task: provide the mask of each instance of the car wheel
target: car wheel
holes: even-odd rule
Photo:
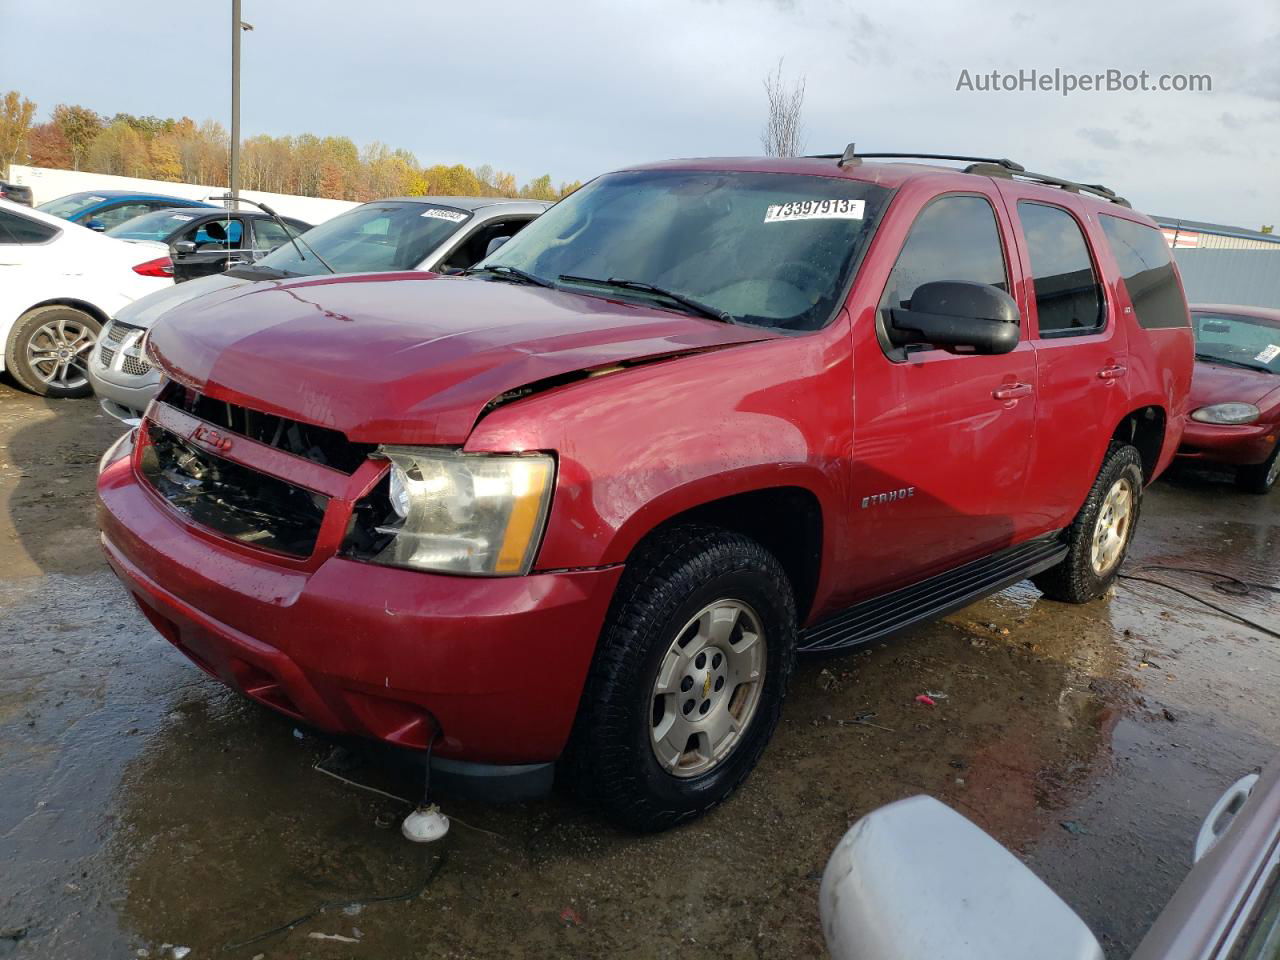
[[[1237,486],[1244,491],[1259,495],[1269,493],[1280,478],[1280,447],[1277,447],[1266,461],[1260,464],[1243,466],[1237,469],[1236,480]]]
[[[793,663],[797,629],[794,597],[790,583],[778,560],[753,539],[718,528],[688,525],[662,532],[638,547],[620,581],[584,690],[566,765],[577,792],[599,802],[614,819],[638,831],[660,830],[701,814],[725,799],[753,769],[776,726]]]
[[[93,394],[87,371],[89,357],[102,326],[95,318],[76,308],[60,305],[52,305],[31,310],[18,319],[10,333],[5,350],[6,365],[16,381],[24,388],[39,395],[54,398],[71,398],[88,396]]]
[[[1130,545],[1139,516],[1143,491],[1143,475],[1141,457],[1132,445],[1112,444],[1102,467],[1083,505],[1065,535],[1069,549],[1066,558],[1057,565],[1033,577],[1032,582],[1050,599],[1072,603],[1084,603],[1100,597],[1113,582]]]

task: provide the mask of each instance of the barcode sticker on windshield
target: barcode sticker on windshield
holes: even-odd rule
[[[430,208],[421,214],[421,216],[445,220],[456,223],[463,221],[467,218],[467,214],[461,212],[437,208]]]
[[[175,214],[171,215],[169,219],[174,220],[186,222],[193,220],[193,216],[189,215]]]
[[[763,223],[771,223],[818,219],[864,219],[865,201],[840,198],[836,199],[793,201],[781,204],[769,205],[766,210]]]
[[[1280,345],[1270,344],[1255,356],[1254,360],[1265,363],[1269,363],[1280,355]]]

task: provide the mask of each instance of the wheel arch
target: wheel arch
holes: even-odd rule
[[[1147,405],[1132,410],[1122,418],[1112,434],[1112,441],[1130,444],[1137,449],[1141,458],[1145,483],[1149,485],[1156,477],[1165,448],[1168,418],[1165,409],[1158,405]]]
[[[629,558],[645,540],[673,527],[688,523],[707,524],[736,532],[754,539],[778,559],[793,587],[798,622],[803,624],[808,616],[816,596],[821,572],[824,546],[824,514],[820,498],[808,487],[789,484],[781,484],[744,490],[699,502],[666,516],[632,541],[627,552]]]

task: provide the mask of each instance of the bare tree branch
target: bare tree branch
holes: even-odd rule
[[[787,157],[796,156],[802,153],[805,145],[801,117],[805,92],[805,76],[793,85],[786,84],[782,74],[783,60],[779,59],[776,70],[766,76],[763,82],[768,102],[768,112],[766,124],[761,135],[762,146],[766,156]]]

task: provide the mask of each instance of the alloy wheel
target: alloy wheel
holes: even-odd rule
[[[75,390],[87,384],[87,367],[88,357],[96,342],[96,333],[87,323],[71,318],[62,317],[48,322],[37,328],[27,341],[26,350],[28,364],[36,376],[47,385]]]
[[[1121,477],[1111,487],[1104,500],[1095,524],[1091,553],[1091,562],[1094,573],[1100,577],[1110,572],[1120,560],[1129,537],[1135,501],[1133,483],[1128,477]]]
[[[726,760],[738,746],[760,704],[767,659],[767,640],[758,614],[742,600],[721,599],[703,608],[677,633],[661,663],[653,688],[650,739],[654,755],[663,769],[675,777],[688,778],[705,774]]]

